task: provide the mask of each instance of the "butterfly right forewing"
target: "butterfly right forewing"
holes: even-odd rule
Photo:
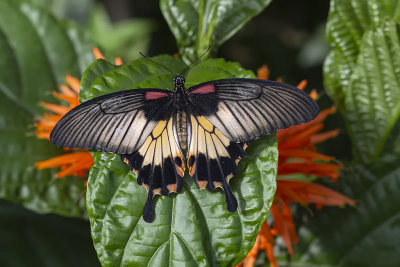
[[[319,112],[318,106],[307,94],[291,85],[270,81],[255,79],[237,79],[233,78],[212,81],[200,84],[189,89],[191,103],[195,108],[199,114],[204,116],[226,136],[232,140],[238,142],[247,142],[255,139],[261,136],[295,125],[310,121],[316,117]]]

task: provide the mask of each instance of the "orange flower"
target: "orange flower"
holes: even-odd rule
[[[43,102],[40,102],[40,105],[48,111],[52,113],[46,113],[35,123],[36,129],[35,135],[40,138],[49,139],[51,131],[59,120],[69,111],[73,108],[79,105],[78,94],[80,85],[80,81],[76,78],[73,77],[67,73],[66,77],[66,81],[69,86],[65,85],[60,85],[59,88],[60,92],[53,92],[53,95],[57,98],[66,102],[68,106],[52,104]]]
[[[66,76],[66,81],[68,85],[60,85],[59,88],[60,92],[53,92],[54,96],[60,100],[65,101],[67,105],[60,105],[41,102],[40,105],[52,113],[46,113],[35,123],[36,129],[35,133],[38,138],[49,139],[51,131],[59,120],[69,111],[78,105],[79,105],[78,95],[80,86],[80,81],[68,74]],[[82,178],[86,178],[86,173],[94,163],[91,154],[87,150],[73,149],[63,149],[69,153],[46,160],[35,163],[35,166],[40,169],[60,167],[62,169],[56,175],[56,177],[61,178],[71,175],[78,176]],[[103,58],[105,58],[97,48],[93,48],[93,53],[96,59]],[[115,65],[121,65],[123,61],[119,58],[115,58]]]
[[[290,255],[293,255],[293,249],[292,244],[299,242],[295,229],[290,207],[290,203],[295,202],[305,205],[312,203],[316,204],[319,209],[324,205],[335,206],[355,205],[355,201],[348,198],[337,192],[324,186],[315,183],[287,178],[291,174],[300,174],[311,175],[315,177],[329,177],[332,181],[336,181],[339,175],[339,171],[343,166],[340,164],[330,162],[335,158],[316,152],[315,144],[325,141],[327,139],[335,137],[340,131],[334,130],[323,133],[319,133],[323,127],[323,122],[327,116],[335,111],[335,106],[322,111],[313,121],[278,131],[277,136],[279,153],[277,189],[274,200],[270,210],[273,221],[271,226],[265,221],[253,248],[241,264],[252,267],[260,249],[265,250],[271,266],[278,266],[273,253],[274,239],[275,236],[280,236],[285,244]],[[264,65],[258,72],[258,79],[268,79],[268,68]],[[304,79],[297,87],[303,91],[307,83]],[[313,99],[317,99],[317,94],[314,89],[310,94]]]

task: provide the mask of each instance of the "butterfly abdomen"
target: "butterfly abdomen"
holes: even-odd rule
[[[187,150],[188,131],[187,130],[187,119],[186,112],[184,111],[178,111],[176,114],[176,125],[177,135],[179,143],[180,148],[185,151]]]

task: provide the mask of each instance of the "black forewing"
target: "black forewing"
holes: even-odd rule
[[[245,79],[238,78],[234,79],[225,79],[212,81],[200,84],[189,89],[189,100],[193,109],[198,116],[204,116],[226,136],[232,140],[238,142],[247,142],[266,134],[295,125],[307,122],[315,118],[319,112],[319,106],[306,93],[293,86],[277,82],[257,79]]]
[[[172,92],[168,90],[154,89],[135,89],[117,92],[92,99],[76,107],[69,112],[56,124],[50,136],[50,140],[56,145],[61,147],[80,148],[110,152],[118,154],[129,154],[139,149],[159,121],[163,119],[170,113],[172,97]]]

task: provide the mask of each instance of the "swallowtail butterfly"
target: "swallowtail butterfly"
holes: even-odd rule
[[[319,112],[318,105],[304,92],[290,85],[266,80],[238,78],[223,79],[205,82],[188,89],[184,88],[185,78],[178,76],[174,78],[174,91],[159,89],[137,89],[121,91],[94,98],[76,107],[64,116],[53,129],[50,139],[54,144],[61,147],[78,148],[109,152],[121,155],[122,159],[137,176],[137,182],[146,188],[148,196],[143,212],[143,217],[146,222],[151,222],[153,215],[152,200],[155,195],[166,195],[180,190],[186,168],[199,188],[212,190],[218,186],[224,190],[228,210],[232,212],[236,211],[238,203],[229,186],[229,180],[236,174],[238,161],[243,157],[246,143],[259,137],[288,127],[310,121],[316,117]]]

